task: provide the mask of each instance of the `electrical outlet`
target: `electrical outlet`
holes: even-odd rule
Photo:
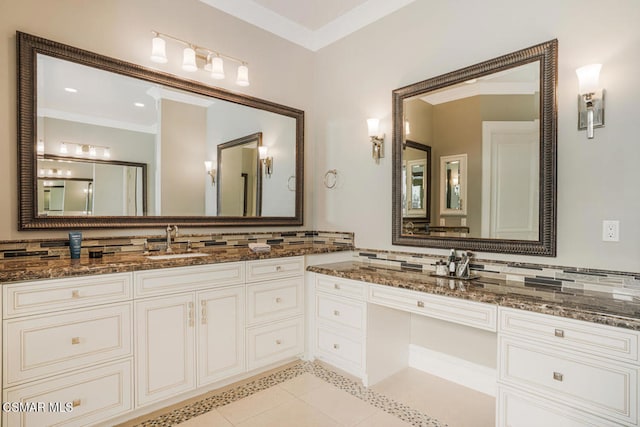
[[[619,220],[603,220],[603,232],[602,239],[603,241],[618,242],[619,240]]]

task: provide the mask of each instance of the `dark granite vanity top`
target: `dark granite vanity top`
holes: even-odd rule
[[[199,248],[193,252],[208,254],[200,257],[154,260],[139,252],[131,253],[106,254],[101,258],[90,258],[84,255],[79,259],[74,260],[66,258],[46,258],[6,260],[0,261],[0,284],[10,282],[69,277],[87,275],[116,273],[155,269],[251,260],[287,257],[334,252],[354,249],[352,247],[313,243],[315,244],[283,245],[271,245],[271,252],[254,253],[245,246],[239,247],[228,247],[212,249],[203,249]],[[164,255],[159,252],[153,252],[149,255]]]
[[[600,292],[549,286],[483,277],[470,281],[437,277],[428,273],[370,265],[362,262],[352,261],[312,266],[308,267],[307,271],[344,278],[434,294],[448,296],[552,315],[620,327],[640,331],[640,297],[628,295],[616,295],[612,286],[611,292]]]

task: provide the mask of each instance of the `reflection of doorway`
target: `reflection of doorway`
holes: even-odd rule
[[[531,121],[496,122],[488,121],[483,122],[482,211],[482,238],[492,238],[527,240],[537,240],[539,232],[538,216],[539,210],[539,120]]]

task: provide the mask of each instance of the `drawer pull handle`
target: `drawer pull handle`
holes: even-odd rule
[[[424,302],[422,301],[417,301],[417,307],[422,308],[424,308]]]
[[[201,323],[202,325],[206,325],[207,323],[207,302],[203,300],[201,302]]]
[[[73,337],[71,340],[72,345],[75,345],[80,344],[80,338],[78,337]]]
[[[193,302],[189,302],[188,305],[188,325],[189,327],[193,327],[194,325],[194,306]]]
[[[282,301],[283,300],[279,297],[278,296],[275,300],[276,303],[281,303]]]
[[[81,399],[74,399],[72,402],[72,407],[77,407],[81,405]]]
[[[334,310],[333,312],[334,316],[339,316],[340,314],[341,313],[337,310]]]
[[[554,334],[555,336],[560,338],[564,338],[564,331],[560,329],[555,329]]]
[[[563,380],[563,374],[558,372],[553,372],[553,378],[554,380],[562,382]]]
[[[72,290],[72,295],[71,295],[73,299],[80,298],[79,290]]]
[[[281,345],[282,343],[283,342],[279,339],[274,342],[278,345]]]
[[[340,289],[340,285],[335,283],[334,284],[334,289],[338,290]]]
[[[340,348],[339,344],[333,344],[333,348],[337,350]]]

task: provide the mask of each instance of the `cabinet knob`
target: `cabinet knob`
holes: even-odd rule
[[[333,348],[337,350],[340,348],[339,344],[333,344]]]
[[[560,329],[555,329],[554,334],[557,337],[564,338],[564,331]]]
[[[275,302],[277,303],[281,303],[282,301],[283,300],[279,297],[277,297],[276,299],[275,297]]]
[[[80,298],[79,290],[72,290],[71,296],[73,299]]]
[[[72,407],[77,407],[81,405],[81,399],[74,399],[72,402]]]
[[[277,272],[281,272],[283,268],[281,267],[283,266],[278,265],[277,267],[276,265],[276,270]]]
[[[279,339],[274,342],[278,345],[281,345],[282,343],[283,342]]]
[[[341,313],[337,310],[334,310],[333,312],[334,316],[339,316],[340,314]]]
[[[72,345],[75,345],[80,344],[80,337],[73,337],[71,340]]]
[[[334,289],[338,290],[340,289],[340,285],[336,283],[334,283]]]
[[[553,379],[557,381],[562,382],[563,380],[563,374],[558,372],[553,372]]]
[[[424,302],[422,301],[417,301],[417,307],[422,308],[424,308]]]

